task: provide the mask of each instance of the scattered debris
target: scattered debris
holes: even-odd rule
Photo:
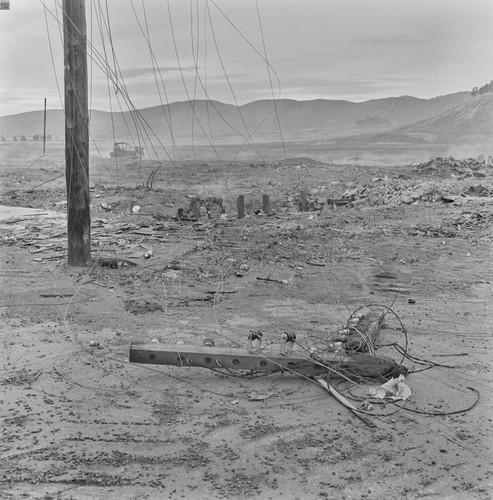
[[[393,378],[387,382],[377,387],[372,387],[368,390],[368,394],[374,397],[379,399],[402,400],[407,400],[412,394],[412,390],[408,385],[404,383],[405,378],[402,374],[397,378]]]
[[[359,406],[360,409],[366,411],[372,411],[373,409],[373,405],[367,400],[365,400],[361,402]]]
[[[260,393],[262,394],[255,393],[251,393],[248,397],[249,400],[252,401],[263,401],[277,394],[273,392],[270,393]]]
[[[123,259],[119,259],[112,257],[98,256],[94,262],[103,267],[108,267],[112,269],[120,269],[125,268],[131,266],[136,266],[137,264],[130,260]]]
[[[291,280],[283,279],[279,280],[274,278],[266,277],[259,277],[255,278],[259,281],[262,281],[279,283],[287,285],[292,284],[292,278]]]
[[[324,267],[327,265],[323,262],[313,261],[306,261],[306,263],[312,266]]]
[[[52,291],[48,291],[46,292],[41,292],[40,291],[39,296],[45,298],[63,298],[75,296],[73,291],[56,291],[50,292]]]

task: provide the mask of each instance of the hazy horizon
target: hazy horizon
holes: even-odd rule
[[[92,0],[86,0],[90,108],[105,111],[126,107],[128,100],[138,109],[194,99],[208,99],[240,105],[263,99],[281,98],[301,101],[323,99],[359,102],[389,97],[411,96],[423,99],[469,90],[491,81],[490,48],[493,39],[493,2],[486,0],[417,0],[410,2],[403,0],[309,0],[302,2],[291,0],[234,0],[197,0],[193,2],[147,0],[143,3],[108,0],[108,11]],[[9,47],[0,53],[0,116],[42,109],[45,97],[50,109],[61,109],[63,105],[63,65],[60,3],[55,0],[12,2],[10,10],[0,12],[0,29]]]

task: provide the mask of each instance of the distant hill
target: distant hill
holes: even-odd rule
[[[493,138],[493,93],[476,96],[434,117],[429,118],[401,128],[401,131],[411,134],[428,134],[437,136],[445,140],[450,139],[464,141],[472,137],[479,138]]]
[[[429,99],[422,99],[406,96],[372,100],[360,103],[338,100],[321,100],[300,101],[284,99],[276,101],[277,115],[272,100],[258,100],[239,107],[215,101],[174,102],[168,105],[142,109],[138,114],[127,112],[110,113],[96,110],[91,111],[90,128],[92,138],[126,140],[137,135],[137,131],[153,140],[170,141],[172,136],[179,143],[190,143],[193,131],[194,141],[203,142],[207,139],[218,143],[225,141],[242,141],[251,135],[254,141],[279,140],[278,115],[285,140],[305,140],[350,136],[363,127],[370,132],[394,129],[430,119],[434,120],[461,105],[468,107],[468,103],[476,102],[476,107],[482,107],[482,96],[472,97],[467,91]],[[22,136],[29,138],[43,132],[43,111],[36,111],[0,117],[0,134],[5,137]],[[64,137],[64,119],[62,110],[47,110],[47,134],[60,138]],[[444,119],[442,125],[451,128],[451,124]]]
[[[343,144],[347,147],[357,147],[370,144],[390,145],[395,144],[450,144],[468,146],[480,146],[493,149],[493,94],[485,94],[472,97],[434,116],[407,125],[373,133],[358,134],[338,139],[337,144]]]
[[[355,121],[354,126],[363,128],[380,127],[388,126],[389,122],[388,120],[379,116],[366,116],[365,118]]]

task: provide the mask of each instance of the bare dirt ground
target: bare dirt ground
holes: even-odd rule
[[[492,492],[492,388],[493,278],[493,167],[486,165],[462,175],[448,170],[332,165],[305,158],[264,162],[190,161],[167,165],[153,176],[154,163],[116,165],[94,157],[91,169],[93,265],[85,268],[66,267],[63,145],[51,144],[44,158],[28,143],[1,143],[1,205],[40,209],[30,213],[2,210],[1,249],[0,498],[79,499],[214,499],[218,498],[303,499],[488,499]],[[344,326],[353,311],[368,304],[388,305],[406,328],[409,357],[401,362],[411,371],[406,381],[415,393],[407,403],[375,405],[365,424],[313,381],[287,373],[252,379],[230,377],[204,369],[129,364],[130,341],[161,337],[162,342],[200,345],[211,337],[217,346],[244,347],[250,329],[263,329],[266,344],[278,344],[283,331],[296,331],[300,346],[328,340],[329,334]],[[407,344],[396,316],[389,314],[379,339],[380,353],[402,360],[399,352],[382,344]],[[298,211],[296,205],[300,191],[326,200],[357,193],[354,205]],[[181,223],[173,218],[179,208],[189,209],[192,198],[200,198],[205,213],[201,220]],[[333,383],[358,405],[369,384]],[[236,198],[244,193],[247,218],[237,219]],[[262,214],[262,194],[269,194],[273,215]],[[423,196],[409,200],[409,193],[420,191]],[[100,265],[101,260],[116,262],[116,267]],[[270,397],[252,401],[252,393]],[[149,260],[143,254],[151,248],[154,253]]]

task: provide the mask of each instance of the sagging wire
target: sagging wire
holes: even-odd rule
[[[113,142],[116,142],[116,133],[112,99],[111,94],[110,79],[106,77],[106,86],[107,90],[110,113],[111,122],[113,138]],[[99,8],[99,15],[98,13],[98,9],[95,9],[95,15],[99,30],[100,37],[105,60],[107,60],[106,42],[103,33],[102,23],[101,16],[101,6],[102,5],[98,4]],[[116,180],[119,181],[119,164],[117,158],[115,162],[116,168]],[[128,129],[128,125],[124,116],[124,122]],[[91,66],[92,69],[92,63]]]
[[[133,104],[125,84],[121,75],[122,74],[116,56],[111,33],[111,28],[109,25],[109,14],[107,2],[106,3],[106,14],[107,20],[104,21],[109,38],[112,51],[114,66],[114,71],[110,68],[106,57],[102,56],[90,40],[85,39],[90,49],[88,55],[93,61],[111,81],[115,87],[115,93],[119,102],[118,94],[121,94],[124,98],[128,108],[135,127],[139,135],[139,145],[140,143],[140,133],[141,127],[157,156],[157,153],[150,140],[149,131],[150,131],[164,151],[174,166],[176,166],[168,151],[152,128],[142,114]],[[42,0],[39,0],[45,9],[55,20],[61,29],[62,24],[58,16],[58,8],[62,9],[59,0],[55,0],[55,4],[57,11],[56,15],[49,9],[45,5]],[[104,15],[100,3],[98,3],[100,12],[100,16],[104,19]],[[100,27],[100,32],[102,37],[101,21],[97,21]],[[119,110],[123,111],[121,105]],[[122,119],[126,120],[124,114]],[[128,125],[126,129],[130,131]],[[77,27],[73,26],[77,31]]]
[[[61,24],[58,17],[58,9],[56,16],[46,7],[45,0],[40,0],[41,3],[44,9],[43,8],[45,22],[51,59],[53,70],[55,76],[55,80],[59,96],[62,106],[65,113],[64,104],[56,71],[55,68],[55,63],[53,54],[53,50],[49,28],[48,21],[47,12],[49,12],[56,20],[60,29]],[[54,178],[47,181],[38,185],[33,188],[34,189],[63,176],[67,173],[63,173]],[[72,137],[72,143],[74,143],[74,138],[72,134],[72,129],[70,129],[71,139]],[[78,151],[76,151],[80,162],[80,156]],[[62,36],[61,31],[59,36]],[[70,193],[67,194],[70,196]]]
[[[419,373],[430,369],[434,367],[451,368],[455,368],[455,366],[438,363],[411,355],[403,348],[397,344],[387,344],[394,348],[398,353],[402,355],[407,359],[412,362],[419,365],[429,365],[424,368],[419,370],[411,368],[409,373]]]
[[[63,173],[56,176],[57,177],[52,178],[30,188],[27,192],[31,192],[40,187],[48,183],[50,183],[66,175],[65,172]]]
[[[144,141],[145,149],[149,152],[147,144],[149,144],[158,161],[159,157],[149,134],[149,130],[157,140],[170,160],[172,161],[170,154],[161,142],[159,138],[142,114],[133,104],[130,98],[130,93],[129,93],[116,55],[111,28],[109,9],[107,0],[105,0],[106,14],[106,20],[102,14],[102,17],[105,23],[107,33],[111,48],[114,68],[113,73],[116,79],[116,82],[112,80],[115,86],[120,79],[120,86],[116,87],[115,93],[117,101],[119,105],[122,116],[130,136],[132,135],[123,112],[118,95],[119,91],[124,90],[123,95],[130,113],[130,116],[133,122],[137,136],[139,148],[141,145],[141,136],[145,135],[143,139],[147,138],[147,143]],[[142,159],[139,157],[139,174],[142,164]],[[104,59],[105,64],[108,66],[107,59]],[[105,72],[107,76],[109,72]],[[100,37],[103,37],[102,32]]]
[[[478,390],[472,387],[467,387],[467,389],[473,393],[475,397],[474,401],[468,406],[459,410],[445,411],[442,410],[438,411],[428,411],[419,409],[416,404],[410,400],[406,400],[403,404],[396,400],[384,399],[378,401],[379,404],[390,404],[409,411],[430,416],[448,416],[467,412],[473,409],[480,401],[480,394]],[[349,398],[357,402],[362,402],[369,399],[373,402],[377,403],[374,397],[370,396],[359,396],[353,393],[354,387],[345,387],[349,382],[345,380],[337,382],[335,387],[337,390],[342,392]],[[413,408],[409,408],[408,404],[416,406]],[[388,413],[382,416],[390,416]]]
[[[435,417],[443,416],[447,416],[465,413],[473,409],[480,402],[480,394],[478,390],[472,387],[467,387],[468,390],[474,394],[475,398],[473,402],[467,407],[456,410],[447,411],[441,410],[429,411],[418,407],[418,405],[410,400],[406,400],[403,402],[384,399],[380,401],[376,400],[370,396],[356,396],[353,392],[354,387],[358,384],[350,380],[344,380],[336,382],[335,389],[354,401],[361,402],[367,401],[373,404],[380,404],[384,405],[389,404],[397,408],[396,410],[384,413],[380,412],[378,413],[361,410],[364,414],[377,417],[389,417],[397,414],[404,410],[412,413]],[[369,385],[368,380],[365,385]],[[350,387],[346,387],[349,382]],[[359,387],[365,389],[367,387]],[[469,394],[464,391],[465,394]]]
[[[260,10],[258,0],[255,0],[256,6],[257,15],[259,24],[263,48],[267,69],[273,102],[274,108],[279,129],[280,136],[284,154],[285,159],[287,159],[287,154],[280,119],[279,114],[275,97],[274,92],[269,62],[268,62],[266,45],[265,40],[263,28],[260,14]]]
[[[487,462],[492,463],[491,456],[488,456],[475,450],[452,438],[446,434],[437,429],[432,427],[428,422],[424,421],[422,417],[418,414],[408,414],[407,417],[415,422],[416,424],[425,426],[437,433],[455,445],[460,447],[472,454],[478,457],[485,459]],[[432,415],[430,417],[436,420],[436,416]],[[439,421],[439,424],[444,425],[443,422]]]
[[[197,30],[196,43],[194,37],[194,32],[193,28],[194,23],[193,10],[192,0],[190,0],[190,29],[191,49],[195,72],[194,82],[193,97],[193,103],[194,107],[196,106],[197,90],[198,71],[199,53],[200,21],[198,10],[198,1],[196,0],[195,4],[197,12],[196,32]],[[192,152],[194,160],[196,159],[195,152],[195,147],[194,126],[195,120],[192,119],[191,128]]]
[[[467,387],[467,389],[473,393],[475,397],[474,401],[467,407],[462,409],[450,411],[445,411],[441,410],[432,412],[430,411],[418,409],[416,404],[413,405],[417,408],[406,408],[406,410],[411,412],[425,415],[430,416],[445,416],[454,415],[458,414],[465,413],[471,410],[479,403],[480,399],[480,394],[478,390],[472,387]],[[399,402],[393,400],[392,405],[400,406]]]
[[[271,88],[271,92],[273,92],[272,80],[271,79],[271,74],[273,74],[277,81],[278,89],[278,99],[281,97],[282,87],[280,79],[275,69],[271,64],[266,55],[265,46],[264,47],[264,54],[262,54],[238,28],[226,14],[217,4],[214,0],[210,0],[210,2],[240,36],[267,65],[267,69],[269,73],[269,79]],[[235,153],[233,157],[233,162],[244,147],[255,133],[276,110],[274,109],[268,113],[252,132],[249,132],[247,137],[239,148]],[[209,11],[209,0],[205,4],[205,8]],[[273,106],[275,107],[275,101]]]
[[[113,137],[113,141],[116,142],[116,132],[113,107],[113,103],[110,82],[113,86],[114,92],[120,113],[129,136],[132,137],[132,141],[135,147],[135,142],[126,117],[123,111],[121,102],[119,96],[120,90],[119,75],[121,79],[121,87],[126,91],[126,86],[121,73],[117,71],[117,63],[115,50],[113,42],[108,6],[106,1],[106,18],[100,1],[98,0],[98,8],[96,11],[96,15],[101,43],[103,48],[105,69],[101,68],[106,77],[106,82],[112,127]],[[130,116],[134,124],[138,137],[137,141],[140,147],[140,136],[139,127],[128,101],[127,106],[130,112]],[[107,34],[113,60],[113,68],[111,71],[108,61],[108,56],[106,47],[105,30]],[[118,157],[115,157],[115,162],[117,174],[117,180],[119,173],[119,162]],[[139,172],[140,174],[141,161],[139,161]]]
[[[207,30],[207,24],[205,21],[203,30],[204,34],[204,70],[204,90],[206,97],[208,94],[208,89],[207,80],[208,76],[207,72],[208,68],[207,63],[208,63],[207,54],[208,49],[207,42],[208,35]],[[209,108],[211,104],[210,99],[206,99],[206,111],[208,128],[212,143],[215,148],[214,136],[211,123],[210,109]],[[207,5],[204,1],[204,19],[206,19],[207,9]]]
[[[430,370],[432,368],[441,368],[452,369],[457,370],[457,366],[453,365],[449,365],[438,363],[415,356],[412,356],[405,352],[406,358],[414,363],[420,365],[425,365],[426,367],[422,369],[418,370],[413,367],[409,369],[409,373],[419,373]],[[461,376],[466,377],[468,376],[476,379],[483,380],[487,381],[488,379],[464,373],[459,370],[458,372]],[[404,353],[404,349],[400,345],[396,344],[388,344],[400,353]],[[477,384],[487,388],[487,386],[476,381]]]
[[[421,370],[417,370],[413,368],[409,369],[409,374],[414,374],[426,371],[432,368],[436,367],[452,369],[456,369],[456,366],[438,363],[415,356],[409,354],[407,348],[407,341],[406,344],[406,348],[404,348],[398,344],[391,344],[381,345],[381,347],[386,346],[394,347],[393,348],[406,359],[416,364],[423,365],[429,365]],[[472,387],[466,387],[476,395],[476,399],[469,407],[459,410],[448,412],[430,412],[416,409],[406,408],[406,409],[415,413],[420,413],[431,416],[450,415],[461,413],[469,411],[479,403],[480,398],[480,394],[478,390]],[[404,332],[406,336],[406,341],[407,339],[407,332]],[[391,402],[395,404],[399,406],[396,402]]]
[[[474,408],[479,402],[480,398],[480,394],[478,390],[472,387],[467,387],[476,397],[472,404],[465,408],[451,411],[439,411],[433,412],[420,409],[414,404],[415,408],[409,407],[410,401],[405,401],[402,405],[396,401],[390,401],[386,400],[381,402],[388,402],[398,407],[398,410],[390,414],[378,415],[387,417],[403,410],[407,410],[414,413],[423,414],[429,416],[445,416],[468,412]],[[389,344],[397,349],[400,354],[404,354],[406,359],[413,361],[419,360],[421,364],[428,364],[425,360],[421,360],[412,356],[407,353],[407,350],[395,344]],[[359,383],[334,369],[333,372],[345,379],[336,386],[337,391],[341,383],[347,384],[348,382],[353,386],[364,387]],[[353,400],[363,401],[369,398],[363,397],[358,398],[353,395],[350,388],[348,391],[351,395]],[[386,308],[396,316],[400,323],[407,338],[407,333],[399,318],[394,311],[389,308]],[[455,368],[452,366],[446,365],[442,365],[438,363],[434,363],[429,368],[436,366],[450,368]],[[365,414],[377,416],[376,414],[358,409],[358,410]],[[310,352],[309,348],[302,346],[298,341],[297,343],[299,346]],[[365,381],[367,385],[369,383],[363,377],[359,377],[360,382]],[[414,371],[411,373],[416,373],[419,371]]]
[[[218,58],[220,64],[224,75],[229,87],[231,94],[236,106],[242,123],[244,127],[248,137],[247,138],[239,131],[232,127],[231,128],[240,135],[247,142],[248,142],[253,151],[258,155],[261,160],[264,160],[262,156],[251,139],[251,135],[240,107],[232,86],[230,79],[228,75],[222,58],[219,49],[219,47],[208,3],[206,3],[208,19],[211,30],[212,37]]]
[[[63,7],[55,0],[55,8],[56,14],[50,11],[46,6],[45,0],[38,0],[42,3],[44,10],[45,22],[48,39],[53,70],[60,100],[62,108],[65,112],[64,100],[62,98],[60,87],[56,73],[53,52],[49,30],[47,14],[48,13],[54,18],[58,26],[60,38],[63,46],[64,30],[63,22],[60,21],[59,17],[58,8],[62,9],[62,16],[63,14]],[[89,136],[96,149],[100,158],[104,161],[103,157],[86,121],[87,129],[88,127]],[[85,39],[92,47],[92,40],[88,41],[86,35]],[[73,28],[78,32],[78,29],[71,23]],[[72,129],[70,132],[72,139],[74,143],[74,139],[72,135]],[[91,58],[93,62],[95,61]],[[78,150],[77,153],[79,155]],[[91,70],[92,72],[92,65]]]
[[[35,163],[36,163],[42,158],[46,155],[44,154],[42,154],[33,161],[30,165],[18,172],[16,172],[16,175],[19,176],[23,174],[25,172],[31,169]],[[46,181],[49,182],[51,181]]]
[[[198,116],[196,112],[195,105],[192,100],[189,93],[186,83],[184,74],[178,50],[177,42],[173,23],[170,2],[171,1],[167,0],[167,5],[170,28],[171,34],[172,36],[174,49],[177,62],[184,89],[187,96],[188,103],[190,104],[193,116],[197,121],[197,123],[203,134],[210,146],[213,150],[217,158],[222,159],[214,144],[212,143],[204,129]],[[221,118],[223,117],[218,113]]]
[[[281,92],[282,88],[280,79],[274,67],[270,63],[268,59],[252,44],[248,39],[237,27],[226,14],[217,4],[214,0],[208,0],[207,3],[211,2],[218,11],[240,36],[257,54],[268,66],[270,70],[275,76],[278,84],[279,90],[278,98],[282,97],[281,96]]]
[[[145,32],[138,18],[137,14],[133,5],[133,1],[131,1],[132,10],[146,42],[148,46],[152,62],[153,72],[157,90],[163,113],[169,129],[172,143],[173,153],[177,155],[180,160],[180,158],[174,134],[171,111],[169,107],[169,101],[168,94],[162,73],[160,68],[154,51],[152,47],[147,13],[144,0],[142,0],[142,9],[144,18]],[[159,72],[159,76],[166,100],[166,102],[168,113],[166,113],[164,104],[162,98],[160,87],[158,83],[157,74]]]

